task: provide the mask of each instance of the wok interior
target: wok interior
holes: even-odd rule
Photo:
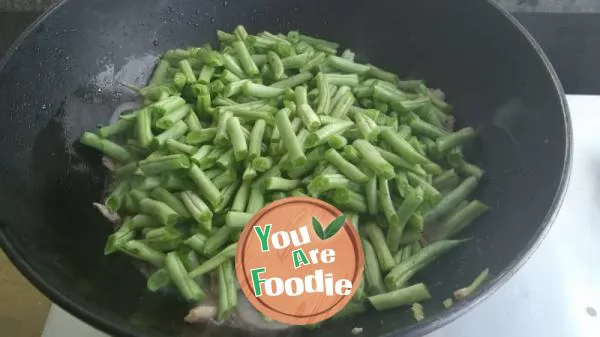
[[[487,172],[476,197],[493,208],[462,235],[473,239],[432,265],[417,277],[429,286],[434,298],[424,304],[428,320],[416,326],[408,308],[368,314],[347,321],[333,322],[316,331],[293,332],[313,336],[347,335],[354,326],[363,327],[363,336],[377,336],[401,330],[417,334],[430,330],[451,313],[469,305],[473,298],[444,313],[442,302],[452,291],[467,284],[486,266],[496,276],[526,251],[542,230],[560,185],[566,153],[566,126],[558,90],[542,60],[521,32],[488,2],[477,0],[366,1],[270,0],[238,1],[81,0],[65,2],[25,38],[0,73],[0,110],[3,114],[0,136],[0,223],[10,257],[25,258],[20,268],[53,299],[96,324],[115,332],[153,336],[218,336],[249,335],[242,331],[222,327],[190,326],[182,322],[188,307],[174,298],[147,292],[144,278],[124,255],[103,256],[103,244],[112,227],[90,205],[100,198],[106,175],[98,154],[75,143],[80,133],[107,122],[115,108],[136,98],[120,82],[143,85],[159,53],[171,48],[214,43],[216,29],[229,30],[242,23],[251,32],[297,30],[336,41],[356,52],[358,58],[407,77],[424,78],[430,86],[442,88],[455,109],[459,125],[471,125],[481,133],[469,156]]]

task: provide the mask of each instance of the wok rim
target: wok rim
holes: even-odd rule
[[[487,4],[491,6],[505,17],[509,24],[513,25],[534,50],[545,68],[559,97],[559,102],[562,111],[565,131],[565,145],[564,160],[560,181],[552,202],[539,228],[514,260],[488,282],[481,286],[471,300],[463,302],[448,309],[437,315],[402,329],[381,335],[380,337],[405,336],[422,336],[439,329],[467,313],[492,295],[516,273],[521,269],[541,244],[552,227],[563,202],[569,182],[572,169],[573,138],[571,117],[564,90],[556,72],[547,56],[533,37],[517,19],[493,0],[484,0]],[[68,313],[89,325],[101,331],[115,336],[138,337],[144,337],[133,325],[121,324],[100,315],[93,310],[83,306],[81,301],[74,300],[44,280],[40,274],[26,260],[25,256],[11,243],[4,230],[4,224],[0,224],[0,245],[11,262],[28,281],[32,284],[45,296]],[[23,41],[50,16],[69,0],[61,0],[50,7],[28,26],[19,36],[0,60],[0,73],[12,56],[20,47]]]

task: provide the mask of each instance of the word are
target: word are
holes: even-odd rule
[[[294,262],[294,268],[299,268],[299,267],[311,264],[316,264],[320,261],[323,263],[333,263],[335,260],[335,250],[331,249],[325,249],[321,251],[318,249],[313,249],[308,252],[308,256],[310,256],[310,262],[306,254],[303,249],[297,249],[292,252],[293,264]]]
[[[278,277],[263,278],[260,276],[268,271],[264,266],[260,268],[251,269],[251,274],[254,294],[257,298],[265,294],[268,296],[279,296],[283,294],[290,296],[301,296],[302,294],[323,293],[327,296],[341,295],[346,296],[351,293],[352,286],[352,282],[347,279],[334,280],[331,273],[324,274],[322,269],[315,270],[314,274],[306,275],[304,278],[294,277],[284,280]]]

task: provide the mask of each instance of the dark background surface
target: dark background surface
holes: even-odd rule
[[[567,93],[572,94],[600,94],[600,12],[593,12],[596,5],[590,3],[588,12],[574,12],[573,7],[565,7],[554,2],[539,1],[548,5],[534,5],[539,2],[535,0],[527,1],[523,0],[513,4],[512,0],[503,0],[508,3],[507,8],[514,8],[522,11],[513,13],[518,20],[526,27],[542,47],[552,62]],[[36,12],[0,12],[0,57],[18,36],[40,13]],[[559,9],[564,7],[568,13],[555,12],[551,14],[548,9]],[[574,1],[559,1],[564,4]],[[592,0],[596,2],[600,5],[600,1]]]
[[[510,11],[516,12],[600,12],[600,2],[597,0],[495,0],[498,4]],[[0,12],[5,11],[19,11],[40,12],[47,8],[59,0],[0,0]],[[400,0],[403,1],[410,1],[408,0]]]

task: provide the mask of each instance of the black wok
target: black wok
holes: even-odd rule
[[[144,278],[125,256],[103,256],[103,244],[112,227],[90,205],[101,196],[106,173],[97,153],[75,144],[79,134],[106,122],[118,106],[135,98],[121,83],[143,84],[159,54],[170,48],[214,42],[216,29],[229,30],[242,23],[250,31],[286,32],[297,29],[309,34],[326,37],[354,50],[361,59],[386,68],[406,77],[425,78],[431,86],[443,88],[454,105],[459,125],[473,125],[482,134],[471,154],[487,171],[477,197],[493,208],[465,233],[474,239],[435,263],[418,277],[430,286],[434,299],[424,304],[428,319],[417,324],[407,309],[368,314],[346,321],[331,323],[315,331],[300,331],[293,334],[316,336],[348,335],[353,327],[364,327],[363,336],[417,336],[440,327],[472,308],[512,275],[540,242],[559,206],[567,178],[570,159],[571,129],[563,92],[553,70],[538,46],[516,21],[492,3],[481,0],[357,1],[349,0],[73,0],[60,3],[28,29],[0,64],[0,155],[0,241],[5,252],[24,275],[55,303],[92,325],[117,336],[242,336],[250,333],[223,327],[186,325],[182,320],[187,307],[174,298],[147,292]],[[469,299],[445,311],[441,301],[488,266],[495,277]],[[291,332],[281,332],[272,334],[282,336]]]

